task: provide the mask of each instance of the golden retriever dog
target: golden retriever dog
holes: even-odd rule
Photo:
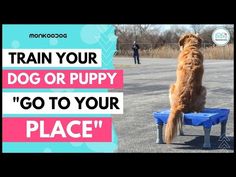
[[[167,144],[171,143],[173,139],[176,135],[178,130],[182,127],[182,113],[193,112],[201,112],[204,108],[206,97],[206,89],[202,85],[202,79],[204,71],[203,62],[203,56],[199,49],[201,46],[202,39],[198,37],[198,34],[186,34],[181,37],[179,41],[180,51],[181,51],[178,57],[177,73],[177,78],[175,84],[170,85],[169,94],[170,104],[171,108],[169,116],[165,130],[165,141]]]

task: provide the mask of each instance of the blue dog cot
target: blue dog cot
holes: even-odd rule
[[[184,113],[182,116],[183,120],[182,120],[184,125],[201,126],[203,126],[204,130],[204,142],[203,147],[205,148],[209,148],[211,147],[210,140],[210,135],[211,127],[214,125],[221,123],[221,136],[224,136],[226,132],[226,125],[228,118],[229,113],[230,111],[229,109],[219,108],[205,108],[202,112],[196,113]],[[160,144],[164,144],[162,135],[163,129],[163,125],[166,124],[169,116],[170,110],[165,110],[160,112],[155,112],[153,113],[153,117],[157,126],[157,138],[156,143]],[[181,135],[183,135],[182,129],[179,133]]]

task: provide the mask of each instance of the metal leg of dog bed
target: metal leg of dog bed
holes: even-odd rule
[[[207,128],[203,127],[204,131],[204,141],[203,148],[211,148],[210,138],[210,134],[211,128]]]
[[[221,123],[221,137],[226,136],[226,123],[228,122],[224,121],[222,122]]]
[[[184,127],[184,115],[182,112],[181,119],[181,124],[178,124],[179,128],[178,135],[180,136],[184,136],[183,125]]]
[[[157,136],[156,143],[159,144],[163,144],[164,143],[163,138],[163,125],[161,124],[157,124]]]

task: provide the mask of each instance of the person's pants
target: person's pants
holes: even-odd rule
[[[134,60],[135,65],[137,61],[138,65],[139,63],[140,65],[139,54],[135,54],[134,56],[133,54]]]

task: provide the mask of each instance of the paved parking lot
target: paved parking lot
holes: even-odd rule
[[[156,144],[156,126],[152,117],[152,113],[156,111],[160,111],[164,109],[169,109],[169,104],[168,95],[169,85],[175,81],[176,75],[176,69],[177,59],[157,59],[141,58],[141,65],[134,65],[132,58],[117,58],[114,59],[114,65],[116,69],[124,69],[124,115],[113,115],[113,120],[118,136],[119,145],[118,152],[157,152],[161,153],[166,152],[233,152],[234,142],[234,108],[233,104],[234,94],[233,82],[234,77],[233,72],[233,60],[204,60],[205,71],[203,81],[204,86],[207,88],[207,102],[206,107],[213,107],[226,108],[230,109],[229,119],[227,125],[227,130],[226,134],[228,138],[227,142],[228,148],[220,148],[221,141],[219,141],[220,129],[220,125],[213,126],[211,133],[211,137],[212,149],[208,150],[202,149],[203,137],[203,128],[201,127],[184,126],[185,136],[177,136],[172,145],[160,144]]]

